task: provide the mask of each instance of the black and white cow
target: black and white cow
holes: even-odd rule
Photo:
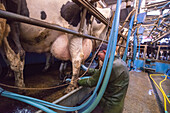
[[[51,52],[53,56],[54,56],[58,59],[63,60],[71,60],[72,62],[72,74],[73,72],[71,84],[68,89],[68,92],[71,88],[71,90],[77,85],[75,81],[79,75],[79,71],[81,62],[86,59],[90,55],[92,48],[92,41],[89,39],[84,39],[80,37],[70,34],[41,27],[30,25],[24,23],[20,23],[19,26],[20,31],[19,32],[19,39],[24,50],[28,52],[37,52],[35,53]],[[77,31],[78,31],[80,23],[81,13],[81,8],[70,0],[61,0],[63,1],[55,0],[21,0],[20,7],[20,14],[24,15],[47,22],[54,24]],[[5,50],[8,59],[12,68],[11,68],[15,73],[15,80],[16,86],[20,87],[24,87],[23,68],[24,70],[24,60],[22,52],[16,52],[11,49],[8,43]],[[103,38],[103,36],[105,36],[107,30],[105,25],[101,23],[94,22],[93,33],[94,36]],[[99,9],[102,14],[107,18],[110,18],[111,14],[111,10],[108,8],[104,9]],[[87,28],[86,22],[85,20],[85,25],[83,29],[84,33],[88,33]],[[69,10],[64,10],[67,9]]]

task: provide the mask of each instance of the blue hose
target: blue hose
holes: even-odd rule
[[[140,52],[140,48],[141,42],[139,42],[138,54],[138,58],[139,60]]]
[[[134,34],[133,47],[133,60],[132,58],[133,62],[133,69],[135,65],[136,54],[137,50],[137,39],[136,32],[137,34],[137,29],[136,27]]]
[[[111,43],[113,43],[113,47],[112,45],[111,50],[111,54],[107,70],[104,81],[103,82],[102,87],[101,87],[97,97],[89,108],[82,113],[89,113],[97,106],[101,99],[104,93],[108,83],[112,69],[114,58],[116,47],[118,33],[119,23],[120,10],[121,0],[118,0],[117,2],[115,15],[114,20],[112,26],[110,37],[109,39],[113,39],[108,41]],[[110,51],[108,51],[109,48],[107,48],[107,50],[106,54],[107,53],[110,53]],[[107,62],[105,58],[104,63]],[[103,70],[103,67],[102,68]]]
[[[125,61],[126,61],[127,53],[128,49],[129,41],[130,38],[133,25],[135,14],[134,14],[131,19],[129,25],[128,36],[127,37],[126,48],[122,59]]]
[[[38,108],[48,113],[56,113],[56,112],[38,103],[34,102],[30,100],[25,99],[13,96],[6,94],[4,93],[7,91],[3,91],[5,92],[2,92],[1,96],[2,94],[2,96],[10,98],[21,101],[22,102],[24,102]]]
[[[159,8],[157,9],[163,8],[170,4],[170,2],[169,2],[164,5],[156,8]]]

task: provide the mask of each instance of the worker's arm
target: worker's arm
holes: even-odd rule
[[[87,71],[88,69],[88,74],[92,75],[97,72],[99,71],[99,69],[89,68],[89,69],[84,65],[82,63],[80,69],[84,70],[82,71]]]
[[[88,87],[92,87],[96,86],[97,83],[100,75],[100,73],[99,69],[97,69],[89,68],[88,73],[93,73],[93,75],[89,78],[78,80],[78,84],[82,86]]]

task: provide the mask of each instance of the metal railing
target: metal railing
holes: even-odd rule
[[[17,14],[6,11],[0,10],[0,17],[2,18],[11,19],[11,20],[25,23],[34,25],[47,28],[60,31],[63,32],[64,32],[76,35],[81,37],[86,38],[97,40],[106,42],[107,43],[108,41],[97,38],[96,37],[85,34],[80,33],[77,31],[72,30],[59,26],[55,24],[50,23],[35,19],[24,16]]]

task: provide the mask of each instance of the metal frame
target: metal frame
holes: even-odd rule
[[[34,25],[47,28],[60,31],[63,32],[69,33],[75,35],[85,38],[93,39],[96,40],[103,41],[107,43],[108,43],[108,41],[97,38],[96,37],[85,34],[80,33],[76,31],[72,30],[59,26],[55,24],[53,24],[39,20],[31,18],[17,14],[6,11],[0,10],[0,17],[3,18],[10,19],[16,21],[25,23]]]

